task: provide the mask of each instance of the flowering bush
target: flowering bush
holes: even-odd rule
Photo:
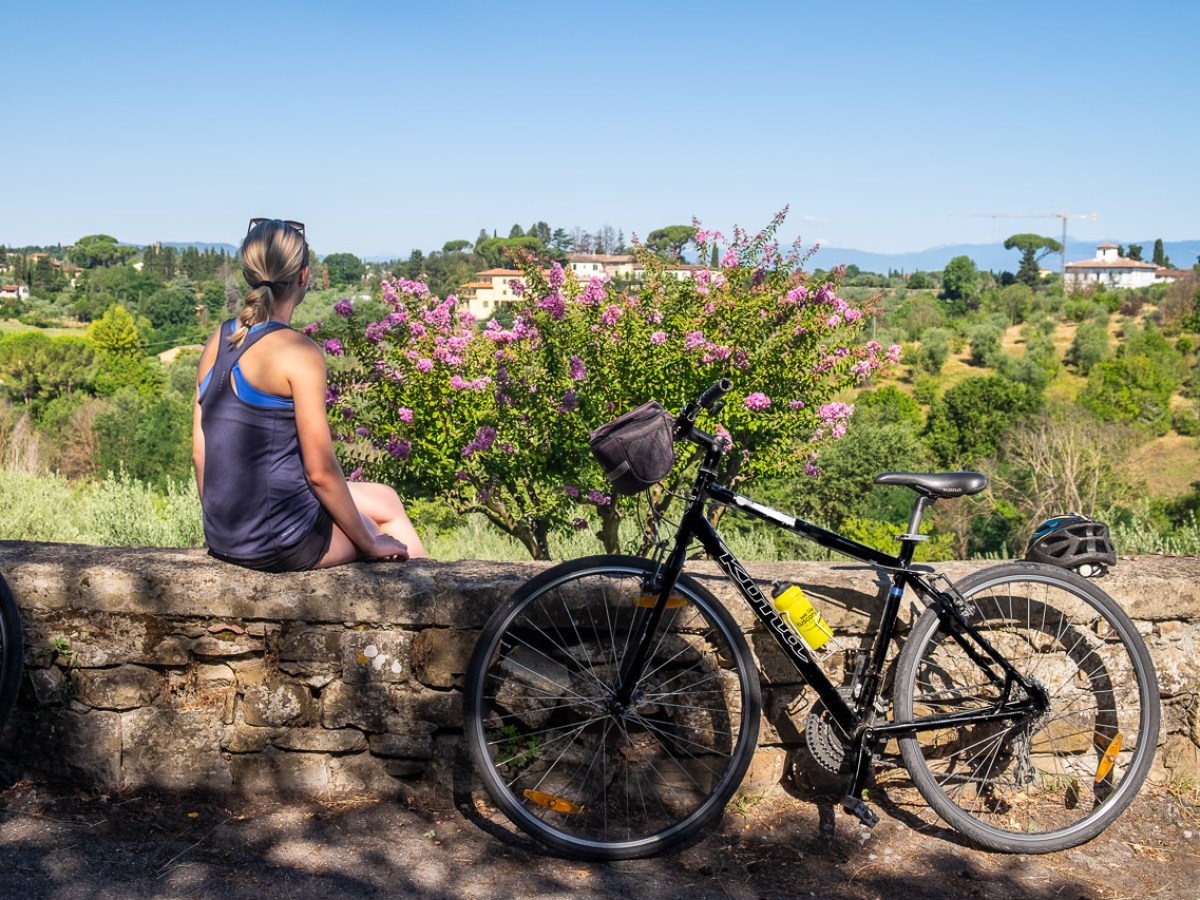
[[[440,496],[458,512],[478,511],[522,542],[535,558],[547,558],[549,533],[589,527],[581,513],[589,509],[606,549],[617,550],[617,523],[632,511],[633,498],[613,496],[587,449],[587,433],[624,411],[653,398],[675,410],[724,375],[735,385],[713,429],[733,441],[721,476],[734,485],[768,473],[817,472],[816,454],[821,442],[842,436],[853,407],[834,399],[839,391],[861,380],[885,363],[883,348],[875,342],[853,343],[864,313],[837,296],[838,282],[808,283],[798,247],[783,255],[774,239],[784,213],[753,237],[736,228],[718,270],[697,267],[684,279],[646,252],[637,252],[646,276],[635,290],[624,291],[600,277],[582,284],[556,264],[546,271],[525,260],[521,302],[510,329],[491,321],[480,328],[453,295],[439,300],[422,284],[401,279],[383,282],[384,298],[393,311],[379,322],[360,322],[352,308],[336,307],[337,319],[318,332],[331,359],[330,419],[352,474],[386,481],[408,496]],[[696,239],[704,259],[722,234],[700,230]]]

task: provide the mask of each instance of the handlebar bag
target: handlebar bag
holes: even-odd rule
[[[588,445],[595,459],[599,462],[615,493],[630,495],[646,489],[666,478],[675,463],[674,440],[674,417],[656,402],[652,401],[622,415],[591,432]]]

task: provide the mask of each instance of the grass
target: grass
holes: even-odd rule
[[[86,326],[79,324],[71,326],[40,328],[36,326],[24,324],[14,319],[2,319],[0,323],[0,336],[11,333],[18,333],[32,331],[38,331],[51,338],[67,335],[81,335]]]
[[[1200,441],[1171,432],[1138,447],[1131,456],[1129,462],[1130,470],[1137,478],[1145,483],[1149,495],[1163,497],[1175,497],[1188,492],[1192,483],[1200,480]]]

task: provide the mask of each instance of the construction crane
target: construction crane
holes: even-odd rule
[[[959,217],[1013,218],[1022,219],[1049,218],[1057,218],[1062,220],[1061,261],[1061,274],[1065,279],[1065,273],[1067,246],[1067,231],[1068,221],[1072,219],[1087,220],[1095,221],[1099,218],[1098,213],[1081,214],[1073,215],[1065,211],[1061,213],[1045,214],[1032,213],[1028,214],[998,213],[976,214],[965,214]]]

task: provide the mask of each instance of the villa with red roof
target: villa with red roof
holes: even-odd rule
[[[1103,243],[1098,245],[1095,258],[1066,264],[1064,286],[1067,291],[1082,289],[1094,285],[1103,289],[1147,287],[1156,283],[1174,281],[1177,277],[1175,271],[1161,268],[1151,263],[1119,256],[1120,249],[1117,244]]]

